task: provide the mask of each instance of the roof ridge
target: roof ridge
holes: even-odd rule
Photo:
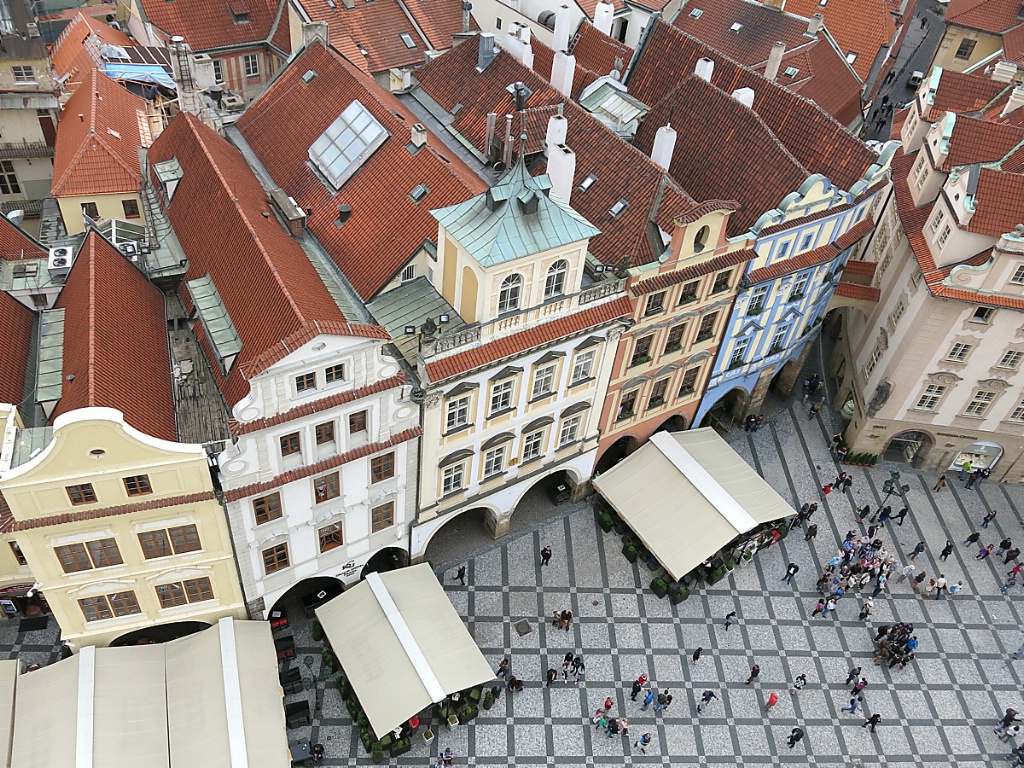
[[[89,319],[88,329],[89,343],[88,355],[89,365],[89,374],[86,378],[86,385],[88,389],[87,402],[91,405],[96,405],[95,378],[93,373],[96,369],[96,352],[97,348],[96,329],[96,282],[95,239],[100,236],[95,230],[91,230],[87,236],[84,244],[89,248],[87,266],[89,270],[88,281],[89,290],[88,295],[89,306],[87,311]]]

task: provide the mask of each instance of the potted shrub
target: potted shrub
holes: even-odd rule
[[[732,559],[729,559],[726,563],[726,568],[728,571],[732,571],[735,569],[736,565],[736,561]]]
[[[448,723],[450,728],[459,725],[460,721],[459,717],[456,714],[452,713],[448,715]]]
[[[323,640],[324,634],[322,626],[318,620],[314,620],[311,625],[310,629],[312,638],[315,642],[319,642]]]
[[[401,738],[394,741],[391,746],[390,751],[391,757],[396,757],[411,750],[412,744],[411,739],[407,738]]]
[[[719,566],[711,571],[707,580],[709,585],[712,585],[724,578],[727,572],[725,566]]]
[[[459,724],[465,724],[471,721],[477,716],[479,711],[477,706],[469,705],[459,712],[457,720]]]
[[[434,733],[428,728],[422,733],[422,738],[425,744],[428,745],[433,742],[434,738]]]
[[[598,515],[597,522],[601,529],[606,533],[610,532],[614,526],[614,521],[611,515],[607,512],[602,512]]]
[[[635,563],[639,555],[639,550],[634,544],[628,543],[622,547],[622,553],[628,561]]]
[[[371,752],[372,758],[374,763],[378,764],[382,762],[383,758],[383,748],[378,740],[377,742],[374,742],[371,748]]]
[[[490,710],[494,703],[494,696],[492,692],[488,690],[484,695],[482,705],[485,710]]]
[[[668,591],[668,584],[663,578],[659,576],[652,581],[650,586],[655,595],[660,599],[664,598]]]
[[[359,730],[359,737],[362,742],[364,747],[367,751],[371,751],[372,743],[371,734],[367,728],[363,728]]]
[[[336,672],[338,667],[338,663],[332,651],[328,650],[325,650],[322,655],[322,662],[330,671],[332,673]]]
[[[748,563],[753,560],[754,550],[745,550],[742,556],[742,560],[746,563]]]
[[[687,599],[690,594],[690,589],[684,585],[679,585],[676,589],[671,592],[669,596],[672,604],[677,604]]]

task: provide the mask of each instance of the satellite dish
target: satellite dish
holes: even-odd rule
[[[496,173],[500,173],[507,169],[504,163],[500,161],[496,161],[492,167],[493,171]]]
[[[25,216],[25,210],[13,210],[6,214],[7,219],[16,225],[20,225],[23,221]]]

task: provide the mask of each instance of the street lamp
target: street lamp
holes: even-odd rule
[[[882,507],[884,507],[889,498],[893,495],[898,493],[902,495],[910,490],[910,484],[900,484],[900,473],[897,471],[890,470],[890,478],[883,482],[882,489],[886,494],[882,502]]]

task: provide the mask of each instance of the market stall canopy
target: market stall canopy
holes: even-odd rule
[[[316,614],[377,738],[382,737],[431,704],[440,702],[448,695],[493,680],[494,674],[429,566],[421,564],[381,574],[371,573],[361,582],[316,610]]]
[[[11,767],[16,768],[135,768],[247,768],[251,766],[286,768],[291,764],[272,636],[268,622],[224,620],[215,627],[163,644],[109,648],[86,647],[73,657],[17,677]],[[0,669],[0,692],[5,690],[4,669]]]
[[[611,469],[594,479],[594,485],[674,579],[680,579],[741,534],[749,532],[761,524],[792,515],[794,511],[774,489],[759,475],[711,427],[687,431],[656,433],[650,441]]]

